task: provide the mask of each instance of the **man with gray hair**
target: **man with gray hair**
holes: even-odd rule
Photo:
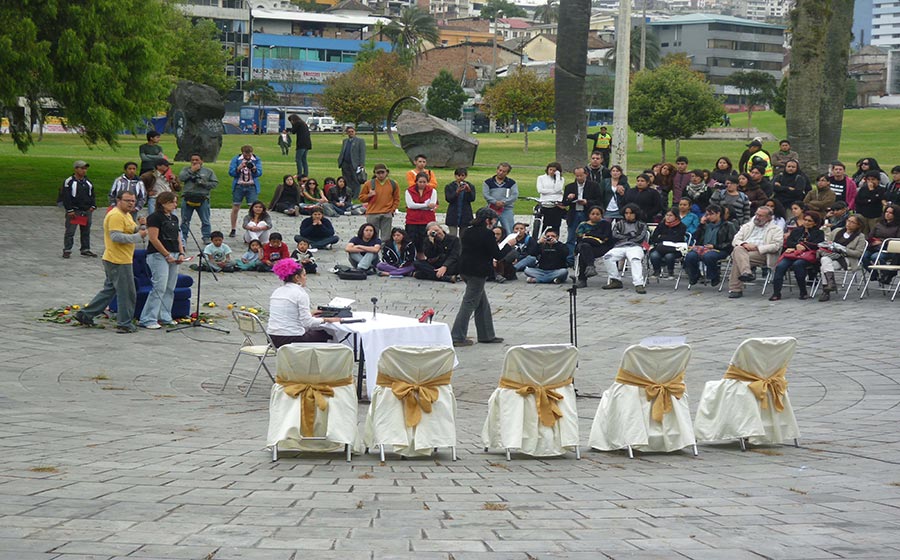
[[[412,277],[422,280],[430,280],[450,282],[455,282],[455,278],[459,271],[459,262],[461,247],[459,238],[445,232],[441,225],[436,222],[430,222],[426,227],[426,239],[423,244],[424,260],[415,260],[414,265],[415,270]]]
[[[773,210],[767,206],[762,206],[757,209],[753,219],[742,226],[732,240],[732,265],[729,280],[729,298],[734,299],[742,297],[743,283],[755,280],[752,270],[753,266],[767,266],[767,254],[777,254],[781,248],[783,241],[783,231],[773,222]]]

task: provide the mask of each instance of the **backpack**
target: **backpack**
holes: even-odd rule
[[[365,280],[369,277],[366,272],[361,270],[351,268],[345,265],[336,265],[335,273],[340,279],[347,280]]]

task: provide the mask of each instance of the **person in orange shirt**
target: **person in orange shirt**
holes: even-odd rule
[[[374,226],[379,238],[390,241],[393,216],[399,206],[399,200],[400,194],[397,182],[389,178],[389,170],[382,162],[374,166],[374,177],[363,184],[359,197],[360,202],[366,203],[366,222]]]
[[[436,190],[438,186],[436,176],[430,169],[426,169],[427,161],[426,155],[419,154],[414,157],[415,168],[407,172],[406,177],[408,187],[412,187],[416,185],[416,178],[419,173],[425,173],[428,177],[428,186]]]

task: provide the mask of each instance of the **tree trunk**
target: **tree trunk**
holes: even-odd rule
[[[680,150],[681,146],[680,143],[680,139],[675,139],[675,154],[676,158],[680,156]]]
[[[557,128],[555,143],[557,161],[567,170],[584,164],[587,149],[586,145],[587,123],[584,101],[584,94],[588,39],[591,10],[591,0],[560,0],[558,15],[558,25],[555,72],[555,104],[554,117]]]
[[[524,122],[524,152],[528,153],[528,124]]]
[[[822,88],[825,80],[824,69],[825,47],[828,25],[831,18],[830,0],[799,0],[791,14],[793,31],[791,68],[787,91],[786,110],[786,123],[789,142],[797,149],[802,168],[806,170],[808,175],[814,176],[820,167],[819,150],[819,122]]]
[[[853,20],[854,0],[831,0],[832,16],[827,29],[827,39],[824,55],[824,75],[828,77],[823,83],[821,104],[819,110],[819,143],[820,171],[824,173],[826,164],[838,159],[846,91],[848,67]]]
[[[750,135],[749,134],[752,122],[752,106],[748,105],[748,122],[747,126],[748,132],[748,136]]]
[[[378,148],[378,137],[376,128],[373,124],[373,150],[377,150]]]
[[[666,141],[663,137],[661,140],[661,157],[660,161],[666,162]]]

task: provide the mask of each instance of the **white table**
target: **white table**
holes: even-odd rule
[[[428,323],[419,323],[417,319],[381,313],[377,313],[374,320],[372,312],[353,312],[353,318],[365,318],[365,322],[344,324],[340,323],[324,323],[323,328],[332,334],[336,342],[341,342],[353,348],[354,356],[359,363],[357,386],[358,395],[362,397],[362,376],[366,378],[367,395],[372,395],[376,386],[378,361],[383,350],[391,345],[418,346],[453,346],[449,326],[445,323],[438,322]],[[458,360],[454,357],[454,366],[458,365]]]

